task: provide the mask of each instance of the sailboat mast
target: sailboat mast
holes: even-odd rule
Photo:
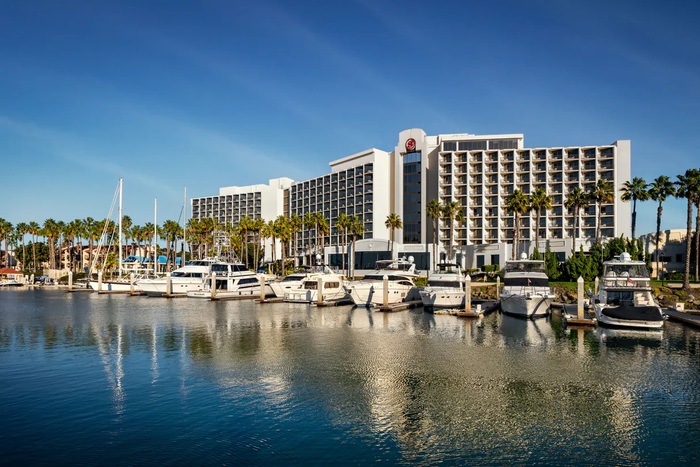
[[[121,177],[119,180],[119,199],[118,212],[119,220],[118,218],[119,226],[118,252],[118,260],[119,276],[122,277],[122,196],[123,180]]]
[[[183,238],[182,251],[181,266],[184,266],[186,261],[186,244],[187,246],[186,240],[187,218],[187,212],[186,208],[187,202],[187,190],[185,186],[184,188],[183,212]]]
[[[154,260],[154,274],[156,277],[158,272],[157,269],[158,258],[157,251],[157,197],[154,203],[154,238],[153,242]]]

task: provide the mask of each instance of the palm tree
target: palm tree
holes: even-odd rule
[[[122,229],[124,236],[124,243],[126,246],[128,252],[129,250],[129,241],[132,237],[131,236],[131,230],[133,223],[131,217],[127,215],[122,215]]]
[[[299,232],[301,232],[303,224],[303,218],[294,212],[289,219],[289,223],[293,239],[292,240],[292,250],[290,253],[294,256],[295,260],[294,266],[297,267],[297,261],[298,257],[297,253],[298,245],[298,236]]]
[[[315,213],[308,212],[304,214],[303,221],[304,228],[307,232],[307,236],[309,260],[309,266],[313,265],[312,253],[312,238],[311,231],[315,226]]]
[[[9,267],[9,253],[8,242],[10,235],[14,230],[13,225],[8,221],[0,217],[0,247],[4,239],[5,245],[5,265]]]
[[[649,197],[653,200],[658,202],[657,214],[655,246],[656,264],[656,278],[660,278],[659,259],[660,252],[659,249],[659,244],[661,228],[661,221],[663,209],[662,205],[668,196],[675,196],[676,189],[675,184],[670,180],[668,176],[658,176],[649,186]]]
[[[636,218],[637,214],[636,209],[636,205],[637,201],[644,201],[649,199],[649,193],[647,190],[647,183],[643,178],[635,177],[630,181],[626,181],[621,188],[622,193],[621,200],[626,201],[632,201],[633,205],[631,230],[632,240],[636,239],[635,235],[636,231]]]
[[[32,243],[33,265],[33,270],[36,271],[36,249],[35,247],[36,243],[36,239],[42,229],[38,223],[34,221],[30,221],[28,224],[28,233],[32,235]]]
[[[455,201],[450,201],[445,203],[442,207],[442,213],[444,218],[449,221],[450,229],[448,248],[448,255],[451,260],[452,257],[453,232],[454,228],[454,221],[458,213],[462,211],[462,207],[459,202]]]
[[[338,215],[336,222],[336,228],[342,231],[341,240],[341,252],[342,269],[345,274],[345,263],[346,253],[347,239],[348,229],[350,226],[350,217],[345,213],[343,212]]]
[[[590,200],[597,205],[596,239],[596,243],[600,243],[602,227],[602,204],[612,203],[614,200],[614,189],[611,183],[605,179],[599,179],[593,189],[589,194]]]
[[[248,237],[248,232],[252,230],[253,226],[253,220],[249,216],[245,216],[240,219],[238,224],[238,228],[241,233],[243,248],[244,261],[246,268],[250,267],[248,265],[247,243]]]
[[[60,235],[61,228],[59,223],[53,219],[50,218],[45,220],[42,230],[42,234],[46,237],[49,245],[49,265],[50,269],[55,269],[56,264],[55,259],[55,255],[56,239],[58,239]]]
[[[437,199],[433,199],[428,203],[427,208],[427,215],[432,218],[433,222],[433,270],[436,269],[437,249],[438,227],[438,220],[441,216],[441,205]]]
[[[401,229],[403,226],[402,220],[398,214],[392,212],[387,218],[385,222],[385,226],[390,229],[390,243],[391,259],[393,259],[393,248],[395,232],[395,229]]]
[[[530,209],[535,212],[536,219],[535,224],[536,224],[535,233],[535,249],[539,249],[539,235],[542,211],[546,211],[552,208],[552,198],[547,194],[545,189],[541,188],[537,188],[530,197]]]
[[[26,270],[26,256],[25,239],[25,235],[29,233],[28,224],[23,222],[19,222],[15,227],[15,232],[20,240],[22,248],[22,268]]]
[[[330,235],[330,228],[328,220],[327,220],[320,211],[316,215],[317,224],[316,229],[321,249],[321,255],[325,258],[324,250],[325,244],[325,236]]]
[[[362,238],[364,234],[364,223],[359,217],[355,215],[350,218],[350,225],[349,229],[352,240],[351,256],[354,259],[350,261],[351,267],[351,272],[350,277],[354,276],[354,262],[355,242],[358,237]]]
[[[292,231],[289,219],[282,215],[280,215],[274,220],[273,227],[275,237],[279,239],[281,243],[281,268],[280,275],[285,275],[286,271],[286,254],[288,245],[292,236]]]
[[[521,190],[517,189],[508,195],[505,201],[505,205],[508,210],[513,212],[514,218],[513,249],[512,247],[511,259],[516,259],[516,254],[519,249],[520,235],[520,219],[521,215],[527,212],[530,206],[530,199]]]
[[[166,269],[171,271],[171,267],[175,262],[174,256],[171,263],[171,252],[175,253],[175,243],[178,237],[182,235],[182,228],[179,223],[173,220],[165,220],[160,229],[160,237],[166,241]]]
[[[260,254],[262,239],[261,233],[266,224],[265,220],[262,218],[254,219],[252,225],[253,225],[254,245],[254,259],[255,263],[254,267],[256,271],[259,267],[260,259]]]
[[[689,278],[690,274],[690,261],[692,234],[692,221],[694,200],[700,190],[700,169],[687,169],[684,175],[677,175],[676,187],[677,187],[675,196],[678,198],[687,198],[687,214],[686,237],[686,248],[685,271],[683,287],[687,290],[690,288]]]

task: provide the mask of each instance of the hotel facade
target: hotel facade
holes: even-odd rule
[[[437,259],[456,261],[466,268],[478,268],[492,264],[502,266],[511,257],[515,217],[506,207],[506,197],[517,189],[528,195],[541,187],[552,199],[552,208],[542,213],[538,227],[534,211],[521,216],[520,253],[549,248],[563,260],[581,247],[587,250],[595,237],[598,219],[597,207],[594,203],[580,212],[579,235],[574,232],[575,214],[565,208],[567,194],[575,188],[590,192],[600,178],[610,181],[614,190],[614,201],[602,206],[600,231],[603,239],[630,235],[631,205],[620,200],[620,189],[631,177],[631,145],[629,140],[619,140],[607,145],[525,148],[523,134],[476,135],[470,134],[427,135],[422,129],[408,129],[399,133],[396,146],[389,152],[373,148],[330,162],[330,173],[298,183],[287,178],[274,179],[267,185],[221,188],[219,195],[192,199],[192,217],[197,218],[211,217],[235,224],[244,216],[272,220],[279,215],[289,216],[320,212],[328,220],[329,230],[322,238],[324,262],[340,267],[344,240],[335,223],[341,213],[361,219],[364,227],[363,238],[357,240],[353,261],[357,271],[372,269],[376,260],[400,256],[413,257],[419,269],[426,270],[433,264],[433,238],[437,239]],[[443,219],[435,220],[427,215],[427,206],[433,200],[458,203],[465,219],[452,225]],[[316,232],[304,228],[290,251],[291,256],[307,257],[310,243],[315,252]],[[394,231],[394,240],[384,222],[391,213],[399,214],[404,228]],[[452,258],[446,258],[452,231]],[[539,228],[539,245],[535,245],[535,231]],[[267,255],[272,258],[270,245]]]

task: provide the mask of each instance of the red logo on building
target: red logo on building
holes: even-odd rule
[[[406,150],[410,152],[415,150],[416,148],[416,143],[415,139],[411,138],[410,138],[406,141],[405,146]]]

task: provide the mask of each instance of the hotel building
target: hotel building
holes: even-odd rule
[[[434,199],[443,204],[454,201],[460,206],[464,220],[454,222],[454,226],[442,219],[437,220],[438,255],[443,259],[449,250],[450,230],[453,234],[452,247],[453,259],[468,269],[493,264],[503,265],[511,256],[515,216],[506,207],[507,196],[517,188],[527,195],[542,187],[552,199],[552,208],[542,213],[539,227],[534,212],[521,215],[520,252],[531,253],[535,247],[535,228],[539,229],[539,251],[549,248],[559,254],[562,260],[580,247],[589,248],[598,226],[597,206],[592,204],[581,212],[578,236],[574,232],[574,215],[565,208],[567,194],[576,187],[589,192],[599,179],[609,180],[614,188],[614,201],[602,206],[600,233],[603,238],[630,236],[631,205],[620,200],[620,190],[624,182],[630,180],[631,146],[629,140],[620,140],[608,145],[525,148],[523,134],[478,135],[468,134],[427,135],[422,129],[408,129],[399,133],[397,144],[391,152],[371,149],[330,162],[331,173],[301,182],[282,179],[270,180],[270,185],[221,188],[219,196],[192,199],[192,210],[194,218],[211,217],[235,223],[244,215],[272,220],[281,214],[288,216],[319,212],[328,220],[329,230],[322,238],[325,262],[340,265],[342,233],[335,225],[340,213],[360,217],[364,226],[363,238],[357,240],[354,261],[357,270],[370,269],[376,260],[398,255],[413,256],[419,269],[428,269],[432,263],[434,219],[428,216],[426,207]],[[317,243],[314,229],[304,229],[291,253],[300,256],[308,254],[308,245]],[[389,241],[391,233],[384,223],[391,213],[399,214],[404,226],[394,232],[394,242]]]

